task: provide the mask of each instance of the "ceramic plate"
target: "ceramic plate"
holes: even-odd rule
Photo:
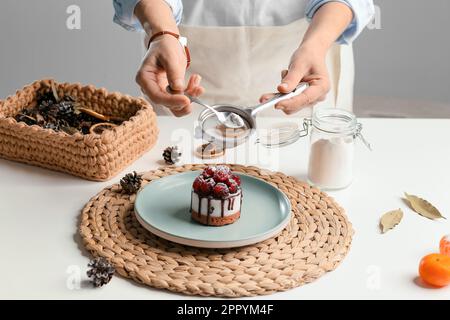
[[[288,198],[281,191],[264,181],[251,176],[239,174],[242,180],[243,200],[241,211],[241,217],[233,224],[219,227],[202,225],[192,220],[189,213],[192,183],[200,171],[192,171],[164,177],[150,183],[141,190],[137,196],[135,203],[135,209],[136,217],[143,227],[156,235],[168,240],[185,245],[207,248],[228,248],[253,244],[270,238],[281,232],[288,223],[290,218],[291,207]]]

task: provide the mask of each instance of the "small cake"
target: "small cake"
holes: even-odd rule
[[[217,226],[221,226],[233,223],[240,218],[242,199],[242,193],[240,177],[232,173],[230,169],[226,166],[221,165],[216,167],[212,166],[206,167],[203,171],[194,181],[191,196],[191,206],[190,210],[192,219],[204,225]]]

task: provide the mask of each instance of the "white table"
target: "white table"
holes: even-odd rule
[[[369,153],[360,143],[357,149],[358,166],[356,180],[347,190],[329,193],[345,208],[356,231],[350,252],[339,268],[310,284],[285,292],[263,297],[263,299],[313,299],[354,298],[358,299],[433,298],[450,298],[450,287],[436,290],[421,286],[416,280],[418,264],[422,256],[437,251],[439,238],[450,231],[450,221],[430,221],[415,214],[404,205],[401,198],[404,191],[426,197],[450,218],[450,120],[362,119],[365,135],[375,150]],[[100,183],[86,181],[67,175],[0,159],[0,298],[38,298],[83,299],[123,298],[138,299],[178,299],[187,297],[138,285],[129,280],[114,277],[110,284],[100,289],[93,289],[86,282],[85,274],[89,257],[83,248],[77,231],[80,211],[86,202],[104,187],[117,181],[125,172],[151,170],[161,165],[161,152],[169,144],[184,144],[184,162],[200,161],[191,157],[189,133],[193,130],[191,118],[176,119],[163,117],[158,120],[161,131],[159,142],[154,148],[112,181]],[[304,179],[307,165],[308,140],[304,139],[280,150],[259,149],[246,152],[228,152],[228,156],[238,155],[235,160],[240,163],[256,164]],[[382,236],[378,230],[378,219],[383,212],[400,207],[405,211],[404,221],[395,229]],[[82,281],[77,289],[77,278]]]

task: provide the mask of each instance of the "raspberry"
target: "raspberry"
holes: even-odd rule
[[[206,179],[201,175],[194,180],[193,187],[194,191],[200,194],[207,196],[207,195],[211,194],[212,191],[215,185],[215,183],[213,179],[209,178],[210,179]]]
[[[229,191],[232,195],[233,194],[237,192],[239,187],[236,181],[232,179],[229,179],[226,183],[229,189]]]
[[[207,183],[211,186],[211,190],[213,189],[216,184],[216,183],[213,178],[208,178],[207,180],[206,178],[206,183]]]
[[[224,165],[220,165],[216,167],[216,171],[222,171],[228,174],[229,176],[231,173],[231,169],[228,167]]]
[[[232,174],[230,178],[236,182],[239,187],[241,184],[241,180],[239,176],[234,174]]]
[[[217,182],[223,182],[223,183],[227,181],[229,177],[228,174],[222,171],[216,171],[216,173],[214,175],[214,180]]]
[[[229,178],[231,172],[229,168],[225,166],[217,166],[214,175],[214,180],[217,182],[221,182],[226,183],[226,182]]]
[[[215,185],[215,181],[214,180],[210,178],[210,179],[203,180],[203,181],[200,185],[200,193],[206,196],[207,195],[211,194]]]
[[[228,196],[229,196],[229,190],[228,186],[224,183],[218,183],[214,186],[213,191],[213,193],[215,197],[220,198],[224,198]]]
[[[205,182],[202,176],[198,176],[194,181],[193,183],[193,187],[194,191],[199,192],[200,192],[200,188],[201,184]]]
[[[211,166],[207,166],[203,171],[202,174],[205,178],[209,178],[213,177],[216,170],[216,168]]]

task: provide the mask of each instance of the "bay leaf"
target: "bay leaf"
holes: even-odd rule
[[[401,221],[403,217],[403,212],[400,208],[396,210],[390,211],[386,213],[381,217],[380,222],[380,228],[382,233],[386,233],[388,230],[392,229],[401,222]]]
[[[439,211],[436,207],[426,200],[416,196],[405,193],[405,197],[409,202],[412,209],[417,213],[425,217],[433,220],[442,218],[446,219]]]

